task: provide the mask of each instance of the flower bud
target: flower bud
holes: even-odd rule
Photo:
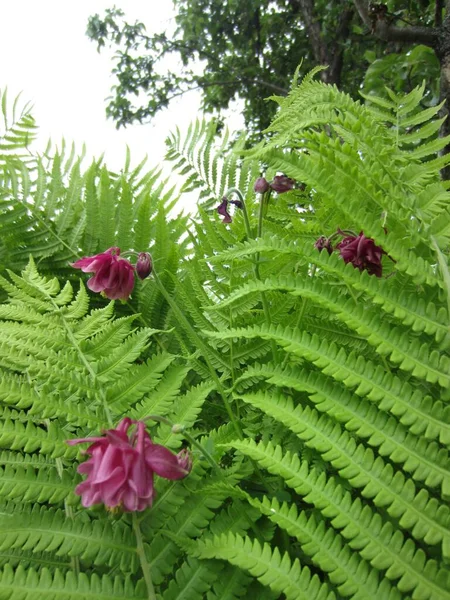
[[[136,265],[136,270],[138,277],[142,280],[146,278],[151,274],[152,270],[152,261],[150,253],[140,252],[138,258]]]
[[[172,433],[174,434],[183,433],[185,429],[185,426],[182,424],[174,424],[172,427]]]
[[[320,236],[317,240],[314,245],[316,249],[320,252],[324,249],[326,249],[329,255],[330,254],[331,254],[333,250],[332,246],[329,240],[329,239],[324,236]]]
[[[266,179],[263,177],[259,177],[256,181],[254,185],[254,189],[255,193],[263,194],[269,190],[270,186]]]
[[[294,180],[293,180],[288,177],[284,175],[276,175],[270,185],[273,190],[279,194],[289,191],[293,188],[294,184]]]
[[[188,473],[191,471],[192,467],[192,459],[190,454],[188,450],[187,449],[183,449],[177,454],[177,458],[179,467]]]

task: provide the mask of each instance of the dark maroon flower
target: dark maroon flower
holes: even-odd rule
[[[231,215],[229,214],[227,210],[229,200],[224,196],[221,203],[217,208],[217,213],[218,211],[219,215],[223,216],[224,218],[222,222],[225,223],[231,223],[232,221]]]
[[[146,278],[151,274],[152,270],[152,259],[150,253],[141,252],[143,253],[139,253],[138,259],[136,263],[136,270],[138,277],[142,280]]]
[[[89,257],[85,257],[71,264],[74,268],[78,268],[87,273],[95,273],[87,282],[88,288],[95,292],[101,292],[108,298],[113,300],[116,299],[127,300],[132,292],[134,285],[134,266],[127,260],[120,257],[120,249],[117,247],[112,247],[102,253]]]
[[[282,175],[276,175],[270,185],[273,190],[279,194],[289,191],[293,188],[294,184],[294,180],[291,179],[286,176]]]
[[[266,179],[263,177],[259,177],[256,181],[254,185],[254,190],[256,193],[263,194],[269,190],[270,186]]]
[[[329,239],[324,236],[320,236],[317,240],[314,245],[319,251],[320,253],[323,249],[327,249],[328,254],[331,254],[333,250],[332,246],[329,240]]]
[[[155,494],[154,487],[154,473],[171,481],[183,478],[190,472],[192,464],[187,449],[176,455],[162,445],[154,444],[146,430],[144,421],[134,421],[126,416],[116,428],[104,431],[105,436],[67,440],[67,444],[91,443],[85,452],[92,456],[78,467],[78,473],[87,474],[87,479],[77,486],[75,492],[81,496],[83,506],[88,507],[94,504],[102,503],[108,508],[120,507],[125,511],[142,511],[151,505]],[[137,425],[130,437],[128,431],[133,424]]]
[[[381,277],[382,271],[381,257],[385,252],[380,246],[376,246],[373,239],[365,237],[362,231],[358,236],[349,236],[344,238],[336,247],[339,251],[343,259],[346,263],[350,263],[361,271],[367,270],[369,274]]]

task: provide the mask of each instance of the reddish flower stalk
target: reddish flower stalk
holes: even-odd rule
[[[162,445],[152,443],[143,421],[134,421],[127,417],[118,424],[117,428],[104,431],[104,436],[97,437],[67,440],[68,445],[91,443],[85,452],[92,457],[78,467],[78,472],[87,475],[87,479],[78,485],[75,492],[81,496],[83,506],[88,507],[102,502],[109,509],[119,507],[126,511],[142,511],[151,505],[155,494],[154,485],[154,473],[171,481],[183,478],[191,471],[192,463],[188,450],[182,450],[177,456]],[[130,436],[128,431],[133,424],[137,426]]]

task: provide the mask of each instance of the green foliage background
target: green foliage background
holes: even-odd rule
[[[149,598],[143,576],[147,563],[160,598],[167,600],[258,598],[317,599],[348,598],[441,600],[450,598],[449,466],[450,422],[449,292],[448,252],[450,233],[449,194],[438,172],[450,160],[437,154],[449,140],[438,138],[437,108],[420,109],[424,89],[417,88],[405,97],[391,92],[364,106],[334,88],[315,81],[312,73],[282,99],[267,142],[245,153],[242,139],[231,154],[225,138],[216,152],[213,126],[197,122],[183,139],[178,132],[168,138],[168,155],[186,178],[185,190],[199,190],[199,212],[194,218],[176,214],[177,196],[156,171],[145,172],[145,165],[114,174],[98,161],[84,169],[78,157],[60,152],[48,159],[25,152],[35,128],[27,108],[11,116],[5,93],[1,95],[5,129],[0,146],[0,254],[2,301],[0,308],[0,522],[0,599]],[[95,434],[108,426],[107,411],[117,423],[125,414],[137,419],[156,414],[183,425],[195,440],[193,473],[181,482],[157,481],[157,498],[151,510],[139,515],[144,548],[137,547],[130,514],[110,513],[100,506],[84,510],[73,491],[80,478],[75,469],[83,456],[64,440]],[[114,246],[153,253],[155,276],[137,284],[129,303],[114,305],[86,291],[84,280],[68,263]],[[385,249],[383,278],[378,279],[314,248],[317,236],[332,234],[339,227],[365,233]],[[260,205],[252,186],[262,167],[268,179],[281,171],[303,185],[270,200],[262,227],[258,226]],[[249,221],[237,210],[231,225],[225,227],[212,207],[233,186],[242,191]],[[149,428],[153,439],[176,451],[186,442],[167,425],[156,423]]]

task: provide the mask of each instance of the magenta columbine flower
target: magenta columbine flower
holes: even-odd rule
[[[134,266],[127,260],[120,256],[120,249],[117,247],[112,247],[102,253],[89,257],[85,257],[71,264],[74,268],[78,268],[87,273],[94,273],[94,276],[89,279],[87,283],[88,287],[94,292],[101,292],[108,298],[112,300],[118,299],[123,300],[127,300],[132,292],[134,285]]]
[[[91,443],[85,452],[92,456],[78,467],[78,473],[87,474],[87,479],[76,487],[75,492],[82,497],[82,503],[85,508],[102,502],[109,510],[118,507],[126,511],[142,511],[151,506],[155,493],[153,480],[155,474],[170,480],[182,479],[189,474],[192,464],[188,451],[183,449],[177,456],[162,445],[154,444],[146,430],[144,421],[135,421],[125,417],[116,428],[104,431],[105,436],[67,440],[68,445]],[[130,436],[128,431],[132,425],[137,425]]]
[[[270,186],[273,190],[279,194],[284,193],[293,189],[295,181],[284,175],[276,175],[270,184]]]
[[[224,217],[222,222],[225,223],[231,223],[232,221],[231,215],[229,214],[227,209],[228,207],[228,201],[227,197],[223,196],[221,204],[217,207],[217,210],[218,214]]]
[[[221,204],[217,208],[217,212],[224,217],[222,221],[224,223],[232,223],[232,218],[227,209],[229,204],[233,204],[238,208],[243,210],[243,204],[241,200],[230,200],[225,196],[223,196]]]
[[[153,265],[152,264],[152,259],[150,253],[140,252],[136,264],[136,272],[139,278],[142,280],[146,278],[151,274]]]
[[[381,247],[376,245],[373,239],[365,237],[362,231],[358,236],[347,236],[336,246],[345,262],[350,263],[361,271],[367,270],[369,274],[381,277],[382,273],[382,269],[381,256],[386,253]]]
[[[263,194],[269,190],[270,186],[270,185],[264,177],[258,177],[254,185],[254,189],[255,193]]]

